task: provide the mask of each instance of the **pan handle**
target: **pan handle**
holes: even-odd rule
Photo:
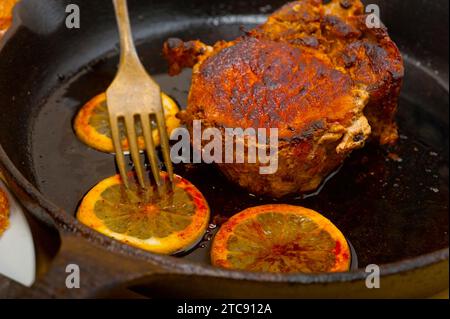
[[[118,291],[125,289],[134,283],[145,282],[151,282],[151,277],[157,274],[163,274],[168,273],[162,267],[147,261],[131,256],[120,253],[113,252],[80,236],[63,231],[61,235],[61,245],[59,251],[46,272],[36,280],[32,287],[28,288],[10,282],[7,297],[20,298],[49,298],[72,299],[107,297],[113,295]]]
[[[152,277],[161,274],[172,274],[176,271],[163,267],[155,261],[146,260],[122,251],[117,243],[116,249],[108,249],[106,242],[89,240],[81,234],[72,232],[48,214],[29,214],[37,205],[18,187],[14,187],[8,174],[4,174],[0,163],[0,178],[6,181],[6,185],[15,195],[19,195],[20,201],[32,224],[37,224],[32,228],[41,228],[37,225],[45,224],[52,229],[60,240],[59,250],[51,253],[50,261],[45,258],[43,263],[47,265],[42,275],[38,273],[36,282],[29,288],[25,287],[5,278],[0,275],[0,298],[79,298],[89,298],[109,296],[115,291],[129,287],[134,284],[152,282]],[[40,238],[33,238],[38,246],[49,246],[45,240],[41,242]],[[40,230],[40,235],[47,233],[48,229],[44,231]],[[79,275],[79,288],[77,284],[77,271]]]

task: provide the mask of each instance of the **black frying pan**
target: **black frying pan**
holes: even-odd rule
[[[448,1],[403,0],[373,1],[380,5],[382,19],[405,56],[406,76],[398,116],[402,137],[397,146],[390,149],[370,145],[352,155],[338,173],[325,184],[319,195],[283,199],[282,201],[316,209],[332,220],[343,232],[353,247],[353,269],[350,273],[310,275],[282,275],[228,271],[211,267],[208,260],[209,238],[192,251],[177,257],[160,256],[129,247],[101,235],[78,223],[74,217],[77,205],[85,193],[100,180],[115,173],[114,157],[90,149],[77,140],[72,130],[72,119],[83,103],[106,89],[115,74],[118,52],[118,35],[111,1],[65,0],[22,0],[15,12],[14,24],[0,45],[0,168],[12,189],[29,211],[37,245],[39,278],[32,290],[11,283],[9,290],[0,293],[7,296],[58,296],[73,297],[109,295],[123,286],[147,296],[216,297],[412,297],[431,295],[448,287]],[[209,44],[221,39],[233,39],[249,28],[264,21],[264,16],[284,3],[278,0],[244,1],[170,0],[160,1],[128,0],[139,52],[149,71],[159,82],[164,90],[184,107],[191,73],[187,72],[176,78],[166,76],[166,65],[161,56],[162,42],[168,38],[200,39]],[[253,197],[227,182],[213,167],[200,165],[195,167],[177,167],[177,171],[200,188],[210,203],[216,222],[244,208],[274,201],[270,199]],[[69,290],[65,288],[65,266],[70,263],[79,263],[82,273],[82,289]],[[364,267],[373,263],[382,265],[381,289],[366,289]],[[65,6],[74,2],[81,7],[81,29],[65,28]]]

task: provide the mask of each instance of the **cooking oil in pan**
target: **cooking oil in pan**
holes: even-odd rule
[[[205,196],[211,208],[212,224],[204,238],[195,248],[178,256],[209,264],[209,247],[213,234],[221,224],[234,214],[248,207],[271,203],[283,203],[307,207],[317,211],[332,221],[344,234],[358,256],[359,266],[392,262],[429,253],[448,246],[448,121],[448,92],[406,59],[407,75],[400,103],[399,122],[401,137],[396,146],[389,148],[370,143],[363,149],[354,152],[346,161],[339,171],[322,186],[321,191],[313,196],[294,196],[276,200],[252,195],[232,184],[212,165],[175,165],[176,173],[191,181]],[[94,63],[75,76],[64,79],[60,86],[45,101],[34,123],[33,132],[30,142],[30,165],[33,169],[30,177],[44,194],[69,213],[74,214],[81,199],[98,182],[116,173],[114,157],[91,149],[78,140],[72,130],[72,121],[79,108],[92,97],[104,91],[113,80],[118,57],[114,55]],[[173,97],[182,107],[186,106],[191,71],[187,70],[177,77],[170,77],[165,74],[165,68],[153,68],[156,60],[165,65],[153,48],[160,46],[150,41],[141,45],[139,49],[148,68],[166,93]],[[427,79],[430,83],[419,87],[415,78]],[[429,95],[433,97],[433,105],[428,99]]]

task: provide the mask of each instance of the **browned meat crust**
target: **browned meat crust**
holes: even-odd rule
[[[251,32],[251,36],[274,39],[278,41],[285,41],[306,50],[323,53],[330,57],[336,67],[344,69],[356,83],[366,85],[371,100],[365,110],[375,138],[379,139],[381,144],[394,143],[398,137],[395,117],[398,99],[404,72],[402,57],[396,45],[390,38],[385,27],[377,28],[368,28],[366,24],[366,16],[363,11],[363,6],[359,0],[334,0],[324,6],[321,0],[305,0],[287,4],[270,17],[267,23]]]
[[[197,63],[198,63],[201,57],[212,51],[211,48],[199,41],[195,41],[183,42],[181,39],[172,38],[164,43],[163,51],[167,60],[169,64],[169,75],[176,75],[180,73],[183,68],[189,67],[193,67]]]
[[[323,5],[321,0],[303,0],[287,4],[271,16],[266,23],[232,42],[220,42],[211,48],[197,41],[185,43],[174,40],[167,41],[163,51],[170,64],[171,74],[176,74],[184,67],[193,67],[193,79],[186,113],[182,116],[189,127],[193,119],[201,119],[207,127],[278,128],[280,141],[279,170],[275,175],[258,175],[258,164],[220,164],[220,168],[230,179],[253,192],[277,197],[296,192],[303,192],[315,189],[326,176],[339,165],[352,150],[363,146],[370,135],[383,144],[396,142],[397,136],[395,116],[403,74],[403,63],[399,51],[388,35],[385,28],[371,29],[366,26],[362,5],[359,0],[347,1],[333,0]]]

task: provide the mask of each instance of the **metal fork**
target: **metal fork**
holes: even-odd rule
[[[147,156],[150,162],[152,174],[159,190],[162,185],[158,163],[158,159],[152,134],[151,117],[155,117],[159,133],[164,160],[171,185],[173,181],[173,169],[170,157],[169,144],[165,121],[164,111],[162,105],[161,90],[159,86],[146,71],[139,58],[133,41],[128,11],[127,0],[113,0],[119,29],[121,51],[119,69],[115,79],[107,90],[107,102],[113,142],[115,150],[117,165],[122,179],[126,187],[129,188],[125,159],[121,144],[118,121],[123,118],[130,151],[139,183],[142,188],[146,188],[145,171],[141,161],[135,125],[136,118],[140,118]]]

